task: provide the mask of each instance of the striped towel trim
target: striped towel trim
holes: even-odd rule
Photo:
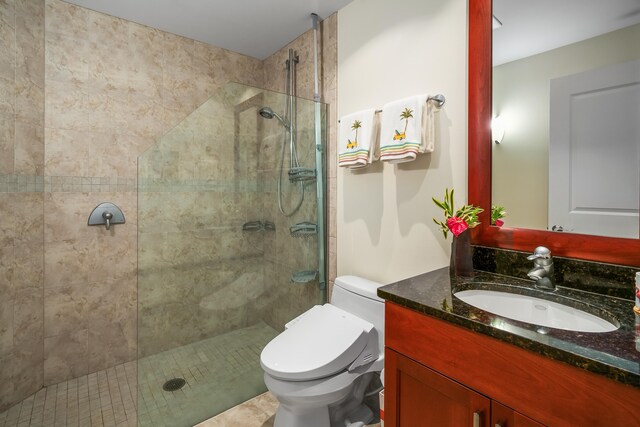
[[[380,148],[380,156],[382,160],[389,157],[397,158],[398,156],[409,155],[414,155],[418,153],[420,148],[420,144],[412,142],[404,142],[406,143],[388,145]]]
[[[345,152],[339,154],[339,165],[349,165],[355,162],[363,162],[367,163],[369,155],[369,150],[365,149],[356,149],[356,150]]]

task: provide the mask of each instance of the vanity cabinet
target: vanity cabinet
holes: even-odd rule
[[[432,426],[445,427],[474,426],[474,416],[477,420],[477,427],[487,427],[489,419],[486,415],[490,413],[490,399],[392,350],[388,349],[385,354],[386,366],[385,372],[393,372],[396,402],[394,417],[387,403],[385,425],[410,426]],[[390,391],[388,385],[384,395]],[[392,422],[393,417],[399,421]]]
[[[390,349],[386,349],[386,372],[391,372],[394,377],[396,404],[394,412],[388,409],[386,413],[388,418],[385,425],[406,426],[427,426],[450,427],[470,426],[477,427],[542,427],[544,426],[519,413],[457,382]],[[391,414],[395,412],[394,421],[390,420]],[[389,394],[389,386],[385,394]]]
[[[640,412],[636,409],[640,400],[640,389],[583,370],[433,317],[387,302],[385,310],[385,427],[467,426],[482,427],[538,427],[543,426],[566,427],[617,425],[640,425]]]

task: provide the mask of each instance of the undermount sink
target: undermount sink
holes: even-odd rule
[[[599,333],[610,332],[620,327],[611,322],[588,312],[563,304],[528,295],[484,289],[468,289],[453,293],[457,298],[468,304],[488,312],[507,318],[540,326],[571,331]]]

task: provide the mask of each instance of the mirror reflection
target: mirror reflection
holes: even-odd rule
[[[507,215],[503,220],[505,226],[629,238],[639,238],[640,169],[640,0],[567,0],[559,1],[493,0],[493,41],[492,204],[504,207]]]

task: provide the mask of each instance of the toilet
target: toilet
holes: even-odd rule
[[[384,366],[384,301],[376,295],[380,284],[355,276],[342,276],[336,278],[331,297],[331,303],[315,306],[285,325],[285,330],[265,346],[260,357],[266,386],[279,402],[274,427],[359,427],[367,424],[374,419],[372,411],[362,402],[366,395],[375,395],[379,390],[368,390],[369,385],[380,373]]]

